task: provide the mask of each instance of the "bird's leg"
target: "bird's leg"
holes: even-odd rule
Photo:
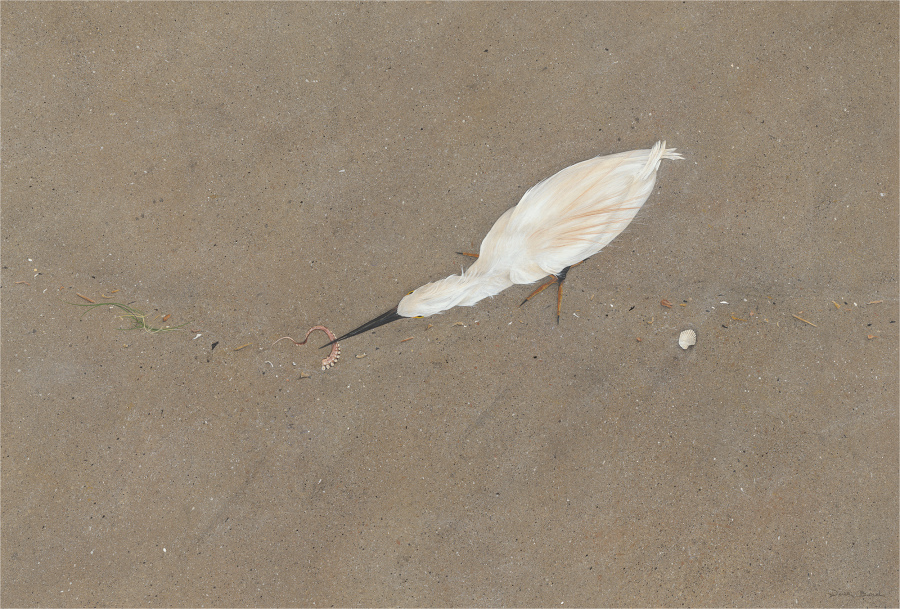
[[[529,295],[522,301],[519,306],[523,305],[535,296],[544,290],[558,281],[557,276],[551,274],[551,279],[538,287]]]
[[[572,265],[563,269],[557,277],[558,285],[557,312],[557,324],[559,324],[560,313],[561,309],[561,304],[563,289],[563,283],[569,270],[574,266],[581,263],[576,263],[576,265]]]
[[[457,252],[457,254],[463,255],[469,257],[478,258],[479,256],[479,254],[470,253],[464,252]]]
[[[558,282],[557,315],[557,323],[559,323],[560,316],[563,284],[570,269],[582,263],[583,261],[577,263],[564,268],[558,275],[552,275],[550,280],[535,289],[520,305],[521,306],[525,303],[551,285]]]

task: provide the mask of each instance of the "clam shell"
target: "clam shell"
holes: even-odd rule
[[[681,348],[685,350],[692,346],[696,344],[696,333],[693,329],[689,329],[681,332],[679,336],[678,343]]]

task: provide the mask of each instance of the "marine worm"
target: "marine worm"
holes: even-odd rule
[[[314,326],[307,331],[305,339],[301,342],[294,341],[291,337],[286,336],[279,339],[273,343],[273,345],[284,338],[291,340],[297,346],[306,344],[309,336],[313,331],[318,330],[323,331],[328,337],[330,341],[336,341],[336,336],[330,330],[323,326]],[[330,355],[322,360],[322,369],[323,371],[335,365],[336,361],[340,356],[340,350],[338,342],[333,342]]]

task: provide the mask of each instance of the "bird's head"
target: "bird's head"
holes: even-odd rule
[[[404,317],[428,317],[440,313],[456,306],[467,296],[469,283],[466,277],[459,275],[452,275],[443,279],[423,285],[405,296],[398,305],[397,312]]]

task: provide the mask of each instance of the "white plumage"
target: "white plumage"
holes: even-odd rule
[[[650,195],[661,160],[683,158],[672,149],[665,149],[665,142],[659,142],[652,148],[596,157],[571,166],[540,182],[527,191],[518,204],[508,210],[498,219],[481,244],[479,258],[465,272],[422,286],[401,300],[396,312],[403,317],[429,316],[456,306],[471,306],[486,297],[495,295],[514,284],[532,283],[548,275],[555,275],[597,253],[625,229]]]
[[[573,165],[540,182],[528,190],[517,205],[506,211],[496,222],[482,242],[478,259],[463,273],[424,285],[404,297],[396,307],[338,339],[350,337],[401,318],[430,316],[457,306],[470,306],[489,296],[493,296],[514,284],[528,284],[549,275],[558,279],[561,285],[568,268],[583,261],[601,250],[627,227],[652,192],[661,159],[682,159],[673,149],[666,149],[665,142],[658,142],[653,148],[596,157]]]

